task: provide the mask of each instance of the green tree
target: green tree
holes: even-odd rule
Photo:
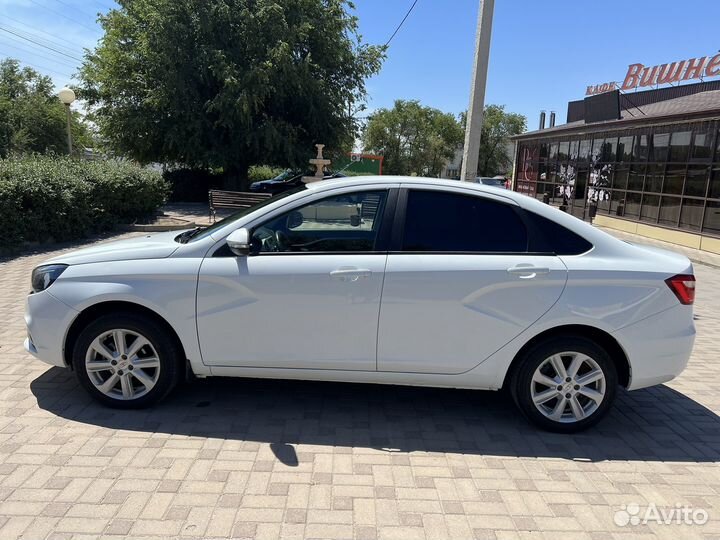
[[[526,130],[526,116],[519,114],[505,112],[505,105],[485,105],[477,174],[481,176],[491,176],[502,173],[507,173],[512,167],[512,157],[508,151],[509,137],[522,133]],[[465,113],[461,113],[461,124],[465,130]]]
[[[463,131],[457,119],[451,114],[432,108],[423,106],[417,101],[396,100],[392,109],[379,109],[369,118],[364,134],[364,144],[366,151],[384,155],[383,170],[385,174],[414,174],[426,176],[438,176],[447,161],[452,158],[457,148],[463,141]]]
[[[350,147],[357,130],[354,114],[366,96],[365,79],[379,71],[385,49],[364,44],[357,32],[357,20],[349,11],[355,7],[347,0],[118,0],[119,7],[99,19],[106,32],[95,51],[88,53],[81,71],[80,95],[88,101],[102,136],[115,151],[143,162],[176,162],[192,167],[221,167],[234,180],[235,187],[244,187],[249,166],[258,163],[297,166],[306,164],[315,143],[324,143],[330,147]]]
[[[5,59],[0,62],[0,157],[6,157],[12,153],[50,153],[63,154],[67,153],[66,124],[66,110],[55,94],[51,79],[27,67],[21,68],[17,60]],[[79,144],[87,143],[88,135],[78,113],[73,113],[71,125],[75,141]]]

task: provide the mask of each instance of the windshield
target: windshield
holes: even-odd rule
[[[484,185],[497,186],[503,186],[505,185],[505,181],[501,179],[489,178],[480,178],[480,183]]]
[[[191,236],[187,241],[192,242],[205,238],[210,235],[215,231],[247,215],[256,210],[282,199],[306,189],[304,184],[298,187],[273,196],[251,207],[244,208],[213,224],[200,230]],[[177,242],[181,235],[175,238]]]

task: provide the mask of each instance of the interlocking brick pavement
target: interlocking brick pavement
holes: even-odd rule
[[[643,537],[680,538],[720,538],[720,367],[720,269],[697,265],[697,343],[687,372],[667,386],[621,394],[611,415],[593,430],[574,436],[551,435],[527,425],[507,398],[499,393],[303,382],[208,379],[185,385],[153,410],[121,412],[103,408],[85,396],[70,373],[35,361],[21,348],[25,332],[22,315],[32,267],[60,250],[0,261],[0,539],[182,538],[485,539],[525,538],[590,539]],[[631,503],[671,508],[679,504],[707,510],[711,520],[705,525],[614,525],[614,513]]]

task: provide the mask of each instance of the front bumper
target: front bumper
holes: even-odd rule
[[[696,332],[693,320],[692,306],[678,305],[619,330],[613,333],[627,353],[630,365],[630,382],[628,389],[633,390],[661,384],[675,378],[686,368],[693,349]]]
[[[54,297],[48,290],[39,293],[29,294],[26,300],[25,318],[27,329],[27,336],[24,345],[26,351],[44,362],[54,366],[67,367],[64,358],[64,343],[68,328],[79,313]]]

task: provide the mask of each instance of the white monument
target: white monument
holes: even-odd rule
[[[316,166],[316,171],[314,176],[304,176],[302,180],[304,183],[308,183],[322,180],[324,175],[324,170],[325,166],[330,165],[331,160],[324,158],[322,153],[325,145],[323,144],[315,144],[318,151],[316,157],[309,160],[309,164]]]

